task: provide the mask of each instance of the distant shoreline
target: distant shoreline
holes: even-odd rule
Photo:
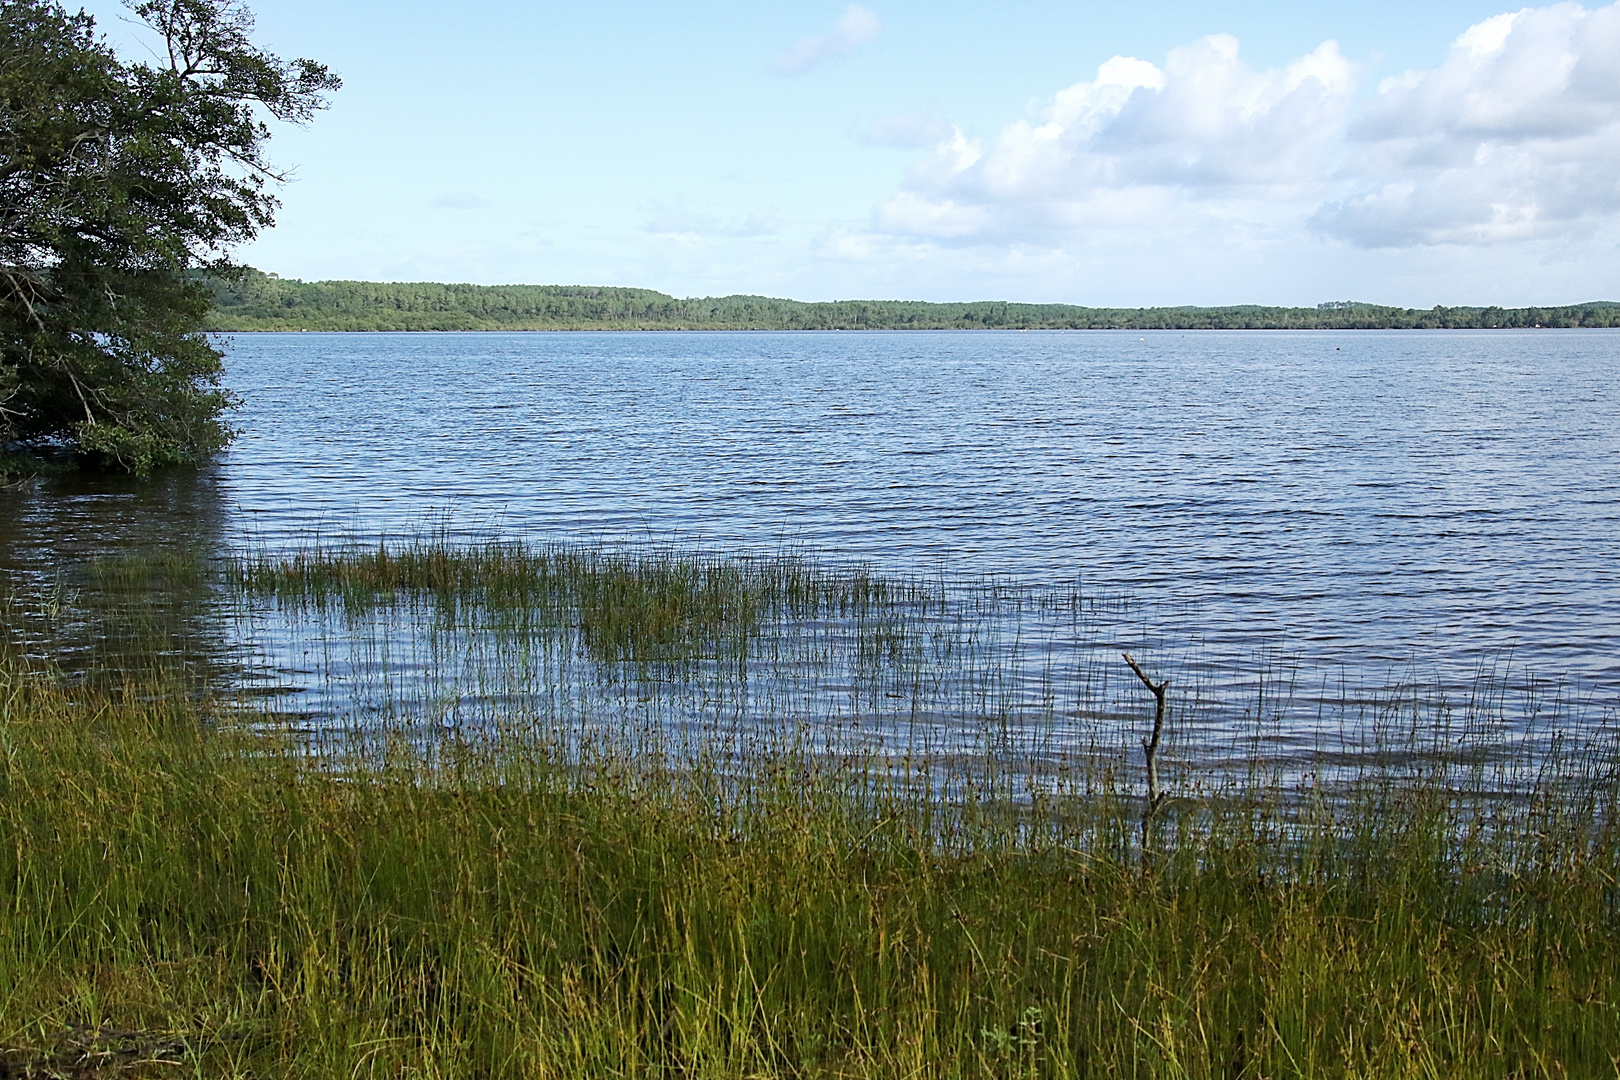
[[[213,333],[267,332],[671,331],[1002,330],[1291,330],[1535,329],[1620,327],[1620,301],[1599,301],[1552,307],[1442,307],[1415,310],[1346,301],[1309,308],[1264,306],[1116,308],[998,302],[844,301],[815,303],[756,296],[680,299],[650,290],[591,286],[486,286],[438,283],[306,282],[251,271],[239,282],[208,279],[216,304],[203,329]]]
[[[1260,332],[1406,332],[1456,330],[1517,330],[1620,329],[1620,322],[1613,326],[1560,325],[1556,326],[1460,326],[1282,327],[1263,326],[1209,327],[1120,326],[1116,327],[921,327],[892,328],[874,327],[796,328],[752,327],[584,325],[580,326],[395,329],[310,329],[306,328],[221,326],[211,323],[202,332],[212,334],[255,334],[278,335],[315,334],[460,334],[637,333],[660,334],[709,333],[729,334],[756,333],[811,334],[820,333],[1037,333],[1118,333],[1143,332],[1166,333],[1255,331]]]

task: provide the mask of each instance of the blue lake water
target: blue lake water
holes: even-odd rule
[[[1281,662],[1309,681],[1383,685],[1416,678],[1463,689],[1484,672],[1516,672],[1611,716],[1620,690],[1620,331],[1458,332],[243,334],[229,341],[229,384],[243,399],[237,444],[201,475],[146,484],[69,481],[4,496],[5,558],[12,566],[202,528],[224,548],[293,546],[313,537],[364,538],[443,529],[457,536],[670,543],[729,551],[801,546],[889,571],[1077,586],[1084,597],[1126,602],[1108,644],[1135,644],[1166,662],[1235,673]]]

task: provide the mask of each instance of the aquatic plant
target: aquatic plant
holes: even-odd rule
[[[1612,735],[1599,725],[1506,742],[1495,722],[1505,701],[1485,691],[1450,714],[1401,691],[1369,712],[1365,737],[1316,763],[1205,766],[1189,746],[1150,807],[1130,747],[1154,721],[1127,666],[1069,674],[1107,735],[1055,740],[1054,657],[1019,626],[1079,626],[1077,596],[1004,584],[897,581],[791,554],[758,558],[512,545],[461,548],[427,540],[390,548],[309,550],[224,563],[215,578],[246,633],[271,617],[302,622],[301,668],[263,675],[349,681],[316,717],[228,680],[205,684],[123,649],[116,678],[71,678],[36,652],[10,653],[0,668],[0,1068],[25,1077],[98,1069],[219,1076],[855,1076],[1450,1077],[1615,1076],[1620,1035],[1620,777]],[[978,719],[946,739],[927,710]],[[1193,684],[1155,657],[1157,681]],[[1260,747],[1268,706],[1248,707]]]
[[[0,1042],[24,1076],[94,1053],[110,1062],[181,1061],[198,1075],[579,1076],[654,1073],[715,1076],[1611,1076],[1620,1033],[1615,761],[1574,754],[1552,761],[1530,795],[1482,796],[1453,768],[1403,774],[1373,768],[1329,795],[1309,785],[1232,787],[1169,799],[1151,852],[1134,843],[1140,802],[1103,763],[1044,777],[1024,801],[992,787],[964,786],[950,805],[937,800],[927,774],[951,761],[894,762],[765,739],[721,760],[595,732],[570,737],[520,722],[425,743],[412,733],[352,732],[313,756],[296,731],[150,683],[106,690],[7,666],[0,680]]]

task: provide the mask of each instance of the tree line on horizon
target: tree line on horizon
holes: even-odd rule
[[[238,280],[209,279],[215,303],[205,327],[216,332],[291,331],[460,331],[603,329],[674,330],[1081,329],[1432,329],[1620,326],[1620,302],[1600,301],[1556,307],[1442,307],[1414,309],[1341,301],[1312,308],[1264,306],[1111,308],[987,301],[955,303],[863,300],[808,302],[749,295],[683,299],[646,289],[612,287],[303,281],[250,270]]]

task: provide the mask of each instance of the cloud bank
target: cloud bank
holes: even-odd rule
[[[1061,90],[1026,119],[1008,125],[988,147],[956,128],[910,171],[899,191],[873,210],[874,232],[930,245],[1013,245],[1047,247],[1133,235],[1206,246],[1308,237],[1367,249],[1497,244],[1577,233],[1620,212],[1620,3],[1595,10],[1564,3],[1501,15],[1467,29],[1436,68],[1410,71],[1367,89],[1363,71],[1330,41],[1279,69],[1255,70],[1243,61],[1236,38],[1209,36],[1170,52],[1162,65],[1119,55],[1102,64],[1093,79]]]
[[[803,39],[777,57],[773,65],[777,72],[786,75],[802,74],[825,63],[850,53],[878,36],[881,25],[876,15],[868,9],[857,5],[850,5],[828,33]]]

